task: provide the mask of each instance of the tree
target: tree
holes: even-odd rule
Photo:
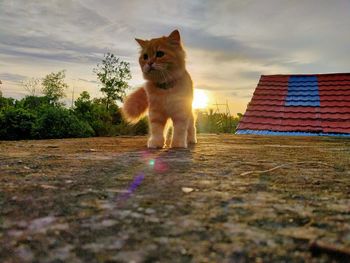
[[[49,100],[51,104],[58,105],[58,101],[65,96],[65,91],[68,87],[68,85],[64,82],[65,76],[65,71],[63,70],[56,73],[53,72],[49,74],[42,80],[42,84],[43,88],[42,92]]]
[[[22,87],[29,93],[29,96],[35,96],[38,91],[40,92],[40,84],[41,80],[37,78],[30,78],[26,80],[21,82]]]
[[[74,108],[75,115],[76,114],[79,118],[90,121],[92,117],[92,112],[93,106],[92,102],[90,98],[90,94],[86,91],[83,91],[80,95],[80,96],[74,103],[75,107]]]
[[[113,102],[117,100],[122,102],[126,89],[130,87],[126,81],[131,79],[130,64],[121,60],[111,53],[105,54],[101,64],[98,64],[94,71],[97,75],[97,79],[101,82],[102,86],[101,91],[105,96],[105,101],[107,110]]]
[[[27,96],[21,100],[17,102],[17,106],[18,104],[20,108],[21,107],[27,109],[34,110],[41,107],[49,105],[50,103],[49,99],[45,96]]]

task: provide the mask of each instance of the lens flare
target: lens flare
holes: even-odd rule
[[[117,201],[124,201],[128,199],[140,185],[144,179],[145,178],[145,174],[142,172],[135,176],[133,181],[128,188],[125,193],[124,193],[119,196],[118,195]]]
[[[149,159],[149,164],[152,168],[155,164],[155,160],[153,159],[152,159],[150,161]]]

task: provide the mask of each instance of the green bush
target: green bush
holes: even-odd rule
[[[197,114],[197,118],[196,125],[198,133],[235,133],[238,124],[242,115],[237,113],[237,117],[232,116],[227,114],[219,113],[213,113],[211,110],[209,113],[205,112],[198,112]]]
[[[9,140],[29,139],[33,137],[34,133],[35,126],[37,119],[35,115],[26,109],[10,107],[2,111],[0,118],[0,139]]]
[[[16,105],[16,107],[23,107],[23,108],[31,110],[36,111],[41,107],[45,107],[45,106],[49,105],[49,99],[45,96],[40,96],[42,97],[36,96],[28,96],[20,100]]]
[[[58,138],[81,137],[86,137],[93,136],[94,132],[90,125],[86,122],[77,118],[71,111],[61,107],[55,107],[49,106],[42,110],[42,114],[39,118],[37,124],[36,133],[35,137],[43,139],[46,138]]]
[[[148,133],[148,125],[146,117],[134,125],[130,125],[122,120],[121,111],[117,104],[110,102],[109,106],[107,109],[105,99],[90,99],[90,95],[84,91],[75,102],[75,106],[73,110],[69,110],[65,108],[58,103],[51,103],[47,96],[28,96],[20,100],[0,97],[0,139],[7,140],[32,139],[64,138],[75,137],[102,136],[133,135],[144,135]]]
[[[1,110],[0,112],[0,139],[4,139],[6,135],[5,122],[5,117],[3,112]]]
[[[14,106],[15,102],[16,101],[12,98],[7,98],[0,96],[0,111],[6,109],[6,108]]]
[[[118,135],[117,129],[117,125],[121,123],[122,119],[119,107],[114,103],[110,103],[109,108],[107,109],[105,100],[101,99],[95,99],[91,100],[89,94],[85,91],[80,94],[80,96],[75,102],[74,112],[77,117],[82,120],[86,121],[91,126],[94,131],[94,136],[111,136]]]
[[[145,117],[140,120],[140,121],[133,125],[131,125],[123,121],[115,127],[115,134],[118,135],[144,135],[148,134],[148,121],[147,117]]]

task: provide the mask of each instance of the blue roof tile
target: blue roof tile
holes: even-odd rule
[[[316,89],[314,90],[292,90],[288,91],[288,95],[293,96],[318,96],[319,94],[318,90]]]
[[[315,107],[320,106],[320,101],[297,101],[289,100],[291,101],[286,101],[285,106],[311,106]]]
[[[289,92],[286,98],[287,103],[288,102],[290,101],[294,101],[299,102],[297,101],[303,102],[310,101],[314,102],[312,101],[319,101],[320,99],[318,94],[316,95],[312,95],[298,96],[290,95],[290,93]]]
[[[300,76],[294,75],[289,77],[289,81],[296,82],[307,82],[305,81],[311,82],[309,81],[313,82],[317,82],[317,76],[311,75],[313,76]]]
[[[315,135],[342,136],[347,133],[350,138],[350,121],[349,117],[350,109],[350,73],[335,74],[295,75],[263,75],[260,80],[254,93],[253,97],[248,106],[247,111],[238,125],[238,134],[242,133],[288,135]]]
[[[285,106],[320,106],[320,100],[318,88],[318,81],[316,76],[306,76],[302,77],[296,76],[290,76],[288,83],[288,89],[287,96],[285,102]],[[300,92],[302,86],[303,93],[297,95],[296,92]],[[307,83],[307,86],[304,85]]]
[[[288,132],[283,132],[264,130],[238,130],[237,129],[236,134],[243,135],[250,135],[248,134],[255,135],[269,135],[288,136],[332,136],[345,137],[349,137],[350,139],[350,134],[346,133],[322,133],[302,132],[292,132],[294,131]]]

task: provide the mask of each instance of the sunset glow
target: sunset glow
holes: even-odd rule
[[[122,1],[75,0],[63,1],[57,0],[43,1],[5,0],[0,2],[0,87],[3,96],[21,99],[29,94],[20,83],[32,78],[40,79],[53,72],[66,69],[66,82],[69,86],[62,101],[68,107],[76,100],[83,91],[87,91],[92,99],[102,97],[101,88],[93,70],[108,51],[129,64],[132,78],[128,83],[127,95],[145,83],[138,61],[139,45],[134,38],[148,39],[166,36],[175,29],[180,30],[181,40],[186,53],[186,67],[196,87],[200,87],[210,100],[195,96],[194,108],[208,108],[215,103],[222,104],[229,103],[231,113],[244,112],[252,96],[261,75],[297,73],[307,74],[335,72],[347,72],[350,67],[348,53],[349,33],[350,17],[348,13],[350,6],[350,0],[326,1],[278,1],[274,0],[254,1],[225,0],[221,1],[163,1],[149,0],[146,5],[142,0]]]
[[[194,97],[193,101],[192,106],[194,109],[203,109],[207,107],[208,103],[208,97],[207,93],[203,90],[195,89],[194,92]]]

